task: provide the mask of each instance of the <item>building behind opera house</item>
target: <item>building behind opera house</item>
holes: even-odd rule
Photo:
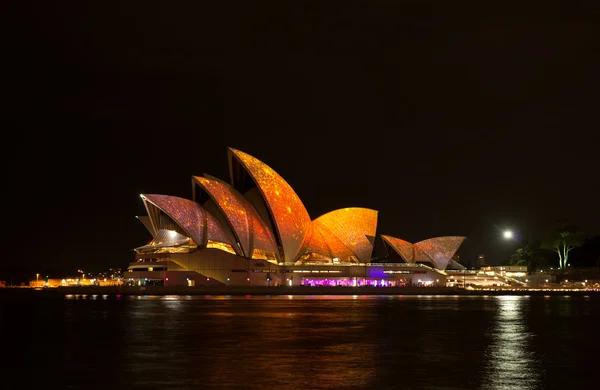
[[[442,286],[456,279],[457,271],[465,268],[452,259],[466,237],[459,236],[437,237],[414,243],[386,235],[379,235],[386,250],[386,258],[372,260],[373,248],[376,238],[378,211],[359,207],[341,208],[312,219],[297,195],[288,183],[268,165],[241,151],[229,147],[228,155],[230,175],[229,182],[208,175],[192,177],[192,198],[188,199],[168,195],[148,194],[140,195],[148,215],[137,217],[150,233],[151,238],[145,245],[135,248],[135,261],[130,264],[123,280],[132,285],[201,286],[205,285],[258,286],[414,286]]]

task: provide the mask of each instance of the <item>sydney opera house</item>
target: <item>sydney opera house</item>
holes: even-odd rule
[[[366,208],[354,207],[337,209],[312,220],[300,199],[288,183],[270,167],[256,158],[238,150],[229,148],[228,153],[230,177],[229,183],[208,175],[192,177],[192,200],[167,195],[149,194],[140,195],[148,215],[137,217],[150,233],[151,238],[145,245],[135,248],[135,261],[129,265],[125,278],[130,284],[146,284],[200,286],[204,285],[299,286],[373,286],[444,285],[451,276],[447,270],[464,268],[452,258],[466,237],[458,236],[437,237],[414,243],[386,235],[380,236],[388,255],[383,259],[371,259],[376,238],[378,211]]]

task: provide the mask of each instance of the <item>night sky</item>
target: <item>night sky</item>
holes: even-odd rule
[[[519,242],[503,242],[499,232],[509,227],[536,238],[557,218],[568,218],[582,226],[587,236],[600,235],[598,102],[600,58],[600,9],[595,1],[511,5],[507,2],[393,1],[274,1],[258,2],[149,2],[71,2],[58,5],[45,2],[17,11],[5,34],[4,71],[7,118],[3,133],[5,250],[0,268],[5,272],[69,272],[127,266],[133,259],[132,249],[146,243],[150,236],[135,216],[145,214],[140,193],[156,193],[191,198],[191,176],[207,173],[228,180],[227,146],[237,148],[269,164],[295,189],[312,218],[338,208],[358,206],[379,210],[378,233],[415,241],[442,235],[468,236],[460,251],[461,261],[474,263],[477,253],[484,253],[490,263],[502,263]],[[374,255],[385,253],[378,237]]]

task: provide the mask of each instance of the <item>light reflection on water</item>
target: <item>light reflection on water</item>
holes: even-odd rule
[[[541,388],[540,378],[543,370],[539,365],[535,355],[535,351],[531,348],[534,343],[534,335],[528,330],[524,317],[524,313],[527,309],[525,302],[531,298],[527,296],[497,296],[496,318],[494,326],[489,330],[492,342],[486,349],[486,366],[489,374],[484,378],[485,388],[492,390],[504,390],[525,388],[530,389]]]
[[[458,296],[299,296],[285,295],[261,296],[101,296],[94,298],[75,295],[15,303],[0,300],[0,331],[7,336],[6,349],[14,352],[6,369],[40,385],[47,384],[54,378],[68,388],[188,389],[261,389],[265,388],[306,389],[507,389],[585,388],[592,384],[593,360],[581,358],[587,353],[592,355],[599,346],[596,326],[600,317],[600,299],[596,297]],[[30,377],[31,369],[39,374]],[[16,383],[11,388],[24,388]]]

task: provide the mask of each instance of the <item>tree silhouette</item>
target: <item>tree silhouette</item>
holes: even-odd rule
[[[567,220],[560,220],[555,225],[553,229],[546,236],[542,243],[542,248],[551,250],[557,253],[559,258],[559,269],[564,270],[568,264],[569,254],[571,250],[582,245],[584,240],[584,235],[579,226],[573,224],[569,224]]]
[[[527,244],[523,247],[517,249],[510,259],[509,264],[517,266],[527,266],[529,272],[535,272],[541,264],[548,263],[548,259],[551,254],[551,252],[541,247],[541,241],[537,240]]]

